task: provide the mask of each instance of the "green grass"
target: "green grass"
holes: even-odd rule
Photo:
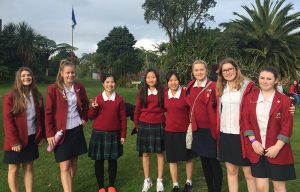
[[[135,150],[136,136],[131,136],[130,133],[133,126],[133,123],[128,120],[128,134],[124,146],[124,154],[118,161],[118,169],[116,185],[120,192],[133,192],[140,191],[143,183],[143,170],[141,164],[141,160]],[[63,191],[61,186],[58,166],[55,162],[53,153],[46,152],[46,142],[40,148],[40,157],[34,164],[35,171],[34,184],[34,191],[43,192],[58,192]],[[73,184],[75,192],[83,191],[90,192],[94,192],[98,190],[96,180],[94,174],[94,162],[88,158],[87,154],[86,154],[79,157],[78,164],[78,170]],[[300,142],[299,138],[300,136],[300,114],[299,109],[296,112],[294,119],[295,119],[292,143],[294,154],[296,173],[300,177],[300,154],[299,150]],[[194,159],[194,171],[193,178],[194,192],[203,192],[207,190],[199,158]],[[3,149],[0,152],[0,191],[3,192],[9,191],[7,183],[7,165],[2,163],[3,155]],[[117,88],[117,92],[122,95],[126,102],[135,103],[137,89],[131,88]],[[0,90],[0,146],[3,147],[3,130],[2,107],[2,97],[11,87],[11,85],[1,85]],[[97,84],[96,81],[90,80],[86,80],[82,82],[85,84],[89,98],[92,98],[102,91]],[[171,191],[172,183],[167,163],[165,166],[164,175],[165,191]],[[287,191],[299,191],[300,187],[300,179],[287,182]],[[185,180],[185,168],[184,163],[179,163],[179,184],[183,187]],[[156,159],[154,155],[151,159],[151,178],[153,179],[157,178]],[[241,170],[239,176],[240,191],[246,191],[246,184]],[[90,121],[84,129],[86,139],[88,144],[90,139],[91,131],[91,123]],[[223,164],[223,171],[224,175],[223,184],[223,192],[228,191],[227,187],[226,172]],[[42,84],[39,87],[40,91],[45,94],[47,86],[48,85]],[[22,179],[22,170],[20,174],[21,191],[24,191]],[[106,179],[104,183],[108,184],[108,179]],[[155,191],[154,186],[151,191]],[[104,173],[107,177],[107,172]]]

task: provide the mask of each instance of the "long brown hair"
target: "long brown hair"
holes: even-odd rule
[[[148,89],[149,87],[147,83],[146,82],[147,75],[149,72],[153,72],[155,74],[157,81],[155,85],[156,90],[157,88],[158,94],[158,103],[161,108],[165,107],[164,106],[164,97],[163,86],[162,86],[160,81],[159,74],[156,70],[152,69],[148,69],[145,75],[143,84],[139,92],[140,102],[141,100],[141,105],[145,108],[147,108],[148,104],[148,99],[147,101],[148,93]]]
[[[11,113],[15,116],[22,112],[26,107],[27,105],[27,101],[26,96],[28,97],[31,91],[33,98],[33,100],[40,106],[38,107],[42,107],[42,96],[40,92],[38,90],[35,79],[33,75],[33,73],[29,68],[25,67],[20,67],[16,73],[15,78],[15,79],[12,90],[13,104],[12,108]],[[32,82],[29,88],[30,89],[26,89],[23,84],[21,80],[21,74],[23,71],[27,71],[30,73],[32,80]]]
[[[61,72],[62,72],[65,66],[70,66],[75,67],[75,65],[71,62],[67,60],[61,60],[59,68],[57,75],[56,82],[57,87],[60,89],[64,89],[64,81],[62,75],[61,77]]]
[[[217,94],[219,97],[222,96],[223,92],[227,82],[223,76],[222,71],[222,69],[223,65],[229,63],[235,68],[236,72],[236,76],[234,80],[234,88],[238,90],[242,89],[241,88],[241,84],[246,78],[243,76],[239,67],[237,64],[236,60],[235,60],[232,58],[225,58],[219,63],[218,78],[216,87],[217,89]]]

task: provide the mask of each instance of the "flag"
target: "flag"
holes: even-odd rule
[[[72,6],[72,28],[74,29],[77,23],[76,20],[74,10]]]

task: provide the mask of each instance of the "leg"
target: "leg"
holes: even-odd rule
[[[95,173],[99,188],[99,189],[104,188],[104,160],[96,160],[95,163]]]
[[[245,166],[241,167],[243,168],[244,175],[247,183],[248,192],[256,192],[256,181],[254,177],[252,175],[251,171],[251,167],[249,166]]]
[[[285,183],[287,182],[283,181],[271,181],[273,182],[274,192],[286,192],[286,188]]]
[[[20,164],[8,164],[8,184],[11,192],[19,192],[18,177]]]
[[[177,170],[178,172],[177,167],[177,163],[169,163],[169,166],[172,180],[173,184],[176,183],[178,183],[178,174]]]
[[[193,166],[193,162],[194,161],[190,160],[186,162],[186,170],[187,180],[192,180]]]
[[[72,192],[72,167],[71,167],[72,165],[71,160],[67,160],[59,163],[60,167],[61,176],[61,180],[64,191],[65,192]]]
[[[75,177],[77,169],[77,163],[78,157],[76,157],[72,159],[71,162],[71,173],[72,179]]]
[[[204,157],[200,157],[203,171],[205,178],[206,183],[208,188],[208,192],[213,192],[214,190],[213,181],[213,177],[212,168],[209,161],[209,158]]]
[[[212,169],[213,178],[214,188],[214,192],[221,192],[222,188],[223,175],[222,168],[219,161],[215,158],[210,158],[210,165]]]
[[[33,161],[29,162],[28,162],[21,164],[23,165],[24,175],[24,179],[25,191],[28,192],[32,192],[33,190]]]
[[[143,153],[142,156],[142,160],[143,168],[145,179],[150,178],[149,176],[150,162],[150,153]]]
[[[229,192],[238,192],[238,175],[239,167],[235,165],[228,162],[225,162],[226,167],[227,171],[227,176],[228,182]]]
[[[116,177],[117,169],[117,160],[115,159],[111,160],[108,161],[109,179],[109,185],[110,187],[114,187]]]
[[[163,174],[164,162],[164,154],[162,153],[157,153],[158,170],[158,177],[156,178],[162,179]]]
[[[267,178],[256,178],[256,184],[257,192],[268,192],[269,190],[269,179]]]

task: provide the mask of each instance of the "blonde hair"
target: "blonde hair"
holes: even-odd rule
[[[207,63],[203,60],[195,60],[193,64],[192,65],[192,70],[193,70],[195,65],[198,64],[203,64],[205,67],[207,71]]]
[[[242,89],[241,88],[241,84],[246,78],[243,76],[239,67],[237,64],[236,60],[235,60],[232,58],[224,58],[219,64],[218,74],[218,78],[216,88],[217,94],[219,97],[222,96],[223,92],[227,82],[223,76],[222,69],[223,65],[229,63],[234,67],[236,71],[236,75],[234,81],[234,88],[238,90]]]
[[[57,75],[56,82],[56,84],[59,89],[63,89],[63,87],[64,81],[62,75],[61,77],[61,72],[62,72],[65,66],[70,66],[75,67],[75,65],[71,62],[67,60],[61,60],[59,68]]]

